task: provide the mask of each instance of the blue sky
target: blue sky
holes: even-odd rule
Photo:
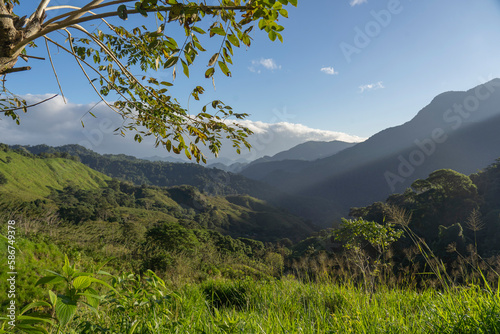
[[[366,138],[386,128],[407,122],[439,93],[451,90],[466,90],[494,77],[500,77],[500,1],[496,0],[399,0],[299,0],[298,8],[289,8],[289,18],[280,22],[285,26],[283,44],[269,41],[263,32],[255,31],[252,48],[236,50],[231,78],[225,78],[220,74],[216,76],[216,92],[211,86],[211,81],[202,77],[207,64],[202,60],[197,70],[193,70],[189,80],[179,75],[172,92],[182,101],[187,101],[188,94],[195,85],[203,84],[207,90],[205,103],[216,97],[234,107],[237,111],[251,114],[249,119],[254,122],[275,123],[283,121],[299,124],[309,128],[343,133]],[[90,104],[98,100],[71,59],[51,47],[66,97],[74,104]],[[48,62],[32,61],[32,72],[8,76],[8,88],[19,94],[36,94],[58,93],[58,89]],[[45,54],[43,41],[38,41],[40,49],[30,54]],[[52,4],[66,4],[68,0],[58,0]],[[158,74],[169,79],[171,72]],[[192,103],[193,112],[198,111],[198,106]],[[73,5],[86,1],[71,1]]]

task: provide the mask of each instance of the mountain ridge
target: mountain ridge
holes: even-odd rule
[[[500,155],[500,144],[496,144],[499,135],[491,131],[491,124],[500,124],[500,79],[496,79],[463,92],[445,92],[436,97],[409,121],[401,125],[383,130],[363,142],[329,157],[293,166],[284,162],[279,166],[267,163],[245,169],[241,174],[269,184],[288,193],[326,199],[341,212],[346,216],[350,206],[366,205],[377,200],[382,200],[393,192],[401,192],[417,178],[425,177],[427,173],[443,168],[450,168],[463,173],[469,173],[485,167]],[[424,160],[420,166],[408,166],[409,172],[399,176],[398,169],[405,159],[418,157]],[[475,162],[465,158],[468,153],[458,147],[464,141],[461,136],[474,143],[472,150]],[[394,182],[392,189],[387,183],[387,172],[392,173],[400,182]],[[479,134],[490,134],[485,143],[480,143],[473,138],[485,138]],[[418,153],[427,144],[430,154],[424,152]],[[459,151],[463,159],[455,157],[452,151]],[[453,156],[452,163],[446,163],[447,156]],[[478,135],[472,135],[467,132],[470,127]],[[469,109],[474,106],[474,112],[467,112],[465,105]],[[488,94],[488,98],[478,99],[477,94],[483,97]]]

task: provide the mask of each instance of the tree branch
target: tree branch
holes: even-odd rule
[[[70,54],[74,56],[78,63],[82,62],[82,63],[86,65],[100,76],[106,83],[110,84],[110,83],[97,69],[81,58],[73,51],[71,51],[66,48],[65,47],[46,36],[44,36],[44,38],[58,47]],[[125,100],[131,102],[124,95],[117,90],[116,90],[119,95],[125,99]],[[70,39],[70,41],[70,46],[72,43]],[[116,112],[116,110],[112,108],[115,112]],[[90,82],[92,81],[89,78]]]
[[[103,4],[96,5],[85,9],[81,8],[77,10],[70,12],[65,13],[50,19],[45,23],[44,22],[44,26],[48,25],[60,19],[82,13],[84,13],[87,11],[94,10],[112,5],[130,2],[136,1],[134,0],[116,0],[111,2]]]
[[[92,1],[83,7],[82,6],[82,10],[85,10],[90,11],[94,6],[98,5],[104,1],[105,0],[94,0]],[[69,21],[80,18],[82,16],[86,13],[84,12],[82,13],[77,13],[71,16],[70,16],[66,19],[63,21]]]
[[[104,18],[109,17],[113,17],[118,15],[118,11],[112,11],[114,12],[109,12],[97,14],[93,16],[81,17],[73,21],[63,21],[54,23],[46,26],[41,30],[37,33],[25,39],[19,43],[13,48],[12,52],[14,53],[21,49],[32,41],[36,39],[54,31],[58,30],[75,25],[85,22]],[[246,6],[232,6],[228,7],[222,6],[207,6],[206,8],[209,10],[238,10],[242,11],[250,8]],[[167,7],[159,7],[155,9],[150,9],[144,11],[148,12],[167,12],[171,10],[172,6]],[[140,13],[139,11],[134,9],[126,12],[129,14],[136,14]]]
[[[60,83],[56,70],[54,64],[52,60],[51,53],[49,47],[48,42],[45,38],[45,42],[51,66],[52,66],[53,72],[55,76],[60,91],[64,102],[66,105],[66,100]]]
[[[123,115],[116,108],[108,103],[101,94],[88,75],[81,63],[78,56],[76,54],[74,50],[71,33],[66,29],[65,30],[68,34],[70,46],[74,56],[75,56],[75,59],[80,67],[85,76],[93,88],[96,93],[107,106],[112,110],[121,115]],[[98,72],[100,76],[101,75],[97,70],[95,71]],[[124,95],[119,94],[122,96]]]
[[[47,7],[50,2],[50,0],[41,0],[39,5],[36,11],[30,16],[29,21],[36,20],[40,21],[44,12],[46,7]]]
[[[2,72],[2,75],[10,73],[19,72],[24,71],[31,70],[31,67],[29,66],[25,66],[27,67],[20,67],[7,69]]]
[[[11,109],[6,110],[2,110],[2,112],[7,113],[5,112],[10,112],[22,109],[33,107],[48,101],[58,96],[58,94],[56,94],[56,95],[31,105],[19,107]]]

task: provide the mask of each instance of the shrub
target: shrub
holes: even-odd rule
[[[212,307],[219,308],[232,308],[241,309],[248,304],[248,290],[242,281],[212,281],[207,283],[202,287],[205,297]]]

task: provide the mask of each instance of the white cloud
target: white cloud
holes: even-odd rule
[[[270,58],[262,58],[259,60],[252,60],[251,64],[253,65],[249,67],[249,71],[256,73],[261,73],[261,70],[258,68],[264,68],[271,71],[281,69],[281,65],[277,64],[274,59]]]
[[[362,3],[367,3],[367,0],[351,0],[350,2],[350,6],[354,6],[364,4]]]
[[[376,90],[385,88],[385,87],[381,81],[378,81],[380,82],[369,84],[359,86],[360,92],[360,93],[364,93],[366,91]]]
[[[321,72],[325,73],[329,75],[337,75],[338,73],[339,72],[335,71],[333,67],[323,67],[322,69],[321,67]]]
[[[248,140],[252,147],[251,151],[244,149],[240,155],[234,154],[227,144],[221,155],[232,160],[243,159],[250,161],[257,159],[264,156],[272,156],[282,151],[287,150],[295,146],[308,141],[331,141],[336,140],[348,142],[360,142],[367,139],[340,132],[316,129],[300,124],[287,122],[267,123],[259,121],[244,120],[237,122],[255,132]]]
[[[54,99],[29,109],[27,114],[20,113],[21,125],[17,126],[10,118],[1,117],[0,122],[0,142],[8,144],[34,145],[45,144],[52,146],[59,146],[69,144],[78,144],[101,154],[125,154],[140,157],[160,156],[164,157],[185,158],[181,155],[170,154],[162,147],[154,148],[154,140],[152,136],[144,138],[143,143],[138,143],[133,140],[134,134],[127,131],[125,137],[117,135],[113,130],[124,124],[122,118],[103,104],[83,104],[65,103],[58,97]],[[244,120],[237,123],[247,127],[255,133],[247,139],[253,148],[249,151],[243,147],[241,155],[237,154],[230,141],[223,141],[222,149],[220,153],[221,158],[235,161],[241,159],[251,161],[266,155],[270,156],[307,141],[326,141],[339,140],[349,142],[358,142],[366,139],[344,133],[332,131],[315,129],[299,124],[289,122],[267,123],[258,121]],[[35,96],[29,95],[24,97],[30,105],[50,96]],[[216,162],[215,158],[206,149],[202,149],[210,162]],[[97,118],[91,116],[87,113],[91,109]],[[289,114],[282,117],[293,118]],[[85,128],[80,124],[84,120]]]

